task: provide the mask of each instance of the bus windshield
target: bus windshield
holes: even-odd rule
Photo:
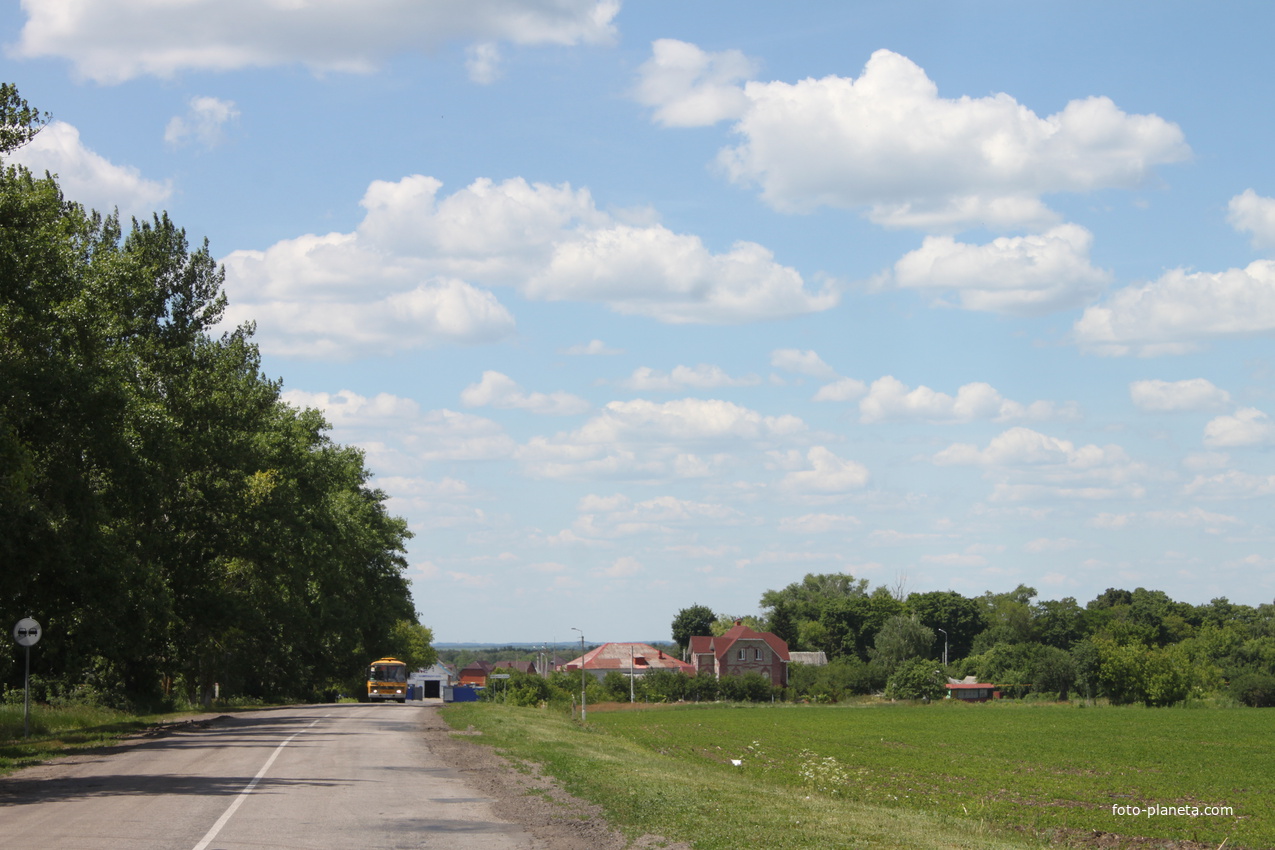
[[[406,681],[406,665],[375,664],[377,665],[372,665],[369,678],[376,681],[393,682],[397,682],[401,683]]]

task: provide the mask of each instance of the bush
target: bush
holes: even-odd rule
[[[885,691],[885,697],[892,699],[919,699],[923,698],[940,699],[945,695],[945,684],[936,662],[925,659],[915,659],[901,663],[888,680]]]
[[[1231,682],[1229,693],[1238,701],[1248,706],[1257,707],[1275,707],[1275,676],[1263,673],[1247,673],[1236,678]]]

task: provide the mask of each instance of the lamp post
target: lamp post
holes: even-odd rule
[[[574,627],[571,629],[580,633],[581,651],[580,661],[581,677],[581,720],[583,724],[586,720],[586,697],[585,674],[584,647],[584,638],[582,630]]]
[[[943,628],[938,628],[937,630],[943,633],[945,642],[944,646],[943,663],[946,669],[948,662],[948,633]]]

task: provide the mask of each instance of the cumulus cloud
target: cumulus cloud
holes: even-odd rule
[[[732,377],[717,365],[699,364],[694,367],[679,365],[669,372],[662,372],[646,367],[638,367],[629,378],[616,382],[621,386],[634,391],[656,391],[675,392],[690,388],[705,389],[723,387],[733,387],[752,386],[759,384],[761,379],[755,375]]]
[[[164,138],[170,144],[179,146],[193,140],[210,149],[223,142],[225,126],[239,117],[240,112],[234,102],[208,96],[196,96],[189,99],[187,114],[173,117],[166,126]]]
[[[687,531],[695,532],[707,526],[736,524],[743,520],[743,515],[736,509],[720,504],[679,499],[672,496],[663,496],[635,503],[621,493],[608,497],[591,495],[582,499],[579,505],[580,515],[572,529],[579,536],[586,539],[610,539],[639,535],[668,534]]]
[[[1219,416],[1207,423],[1204,430],[1204,443],[1213,448],[1223,448],[1253,446],[1270,444],[1275,441],[1275,425],[1267,414],[1254,408],[1244,408],[1231,415]]]
[[[383,0],[372,15],[361,0],[328,0],[322,3],[290,2],[261,3],[256,0],[185,0],[179,3],[157,3],[150,0],[22,0],[27,19],[13,54],[21,58],[60,57],[72,62],[78,75],[102,83],[117,83],[143,75],[172,76],[184,70],[216,71],[300,64],[318,72],[368,72],[394,54],[410,50],[431,50],[456,39],[484,44],[561,45],[610,42],[616,32],[612,21],[620,9],[620,0],[531,0],[512,4],[506,0]]]
[[[841,378],[821,387],[813,397],[813,401],[851,401],[859,398],[869,391],[865,382],[851,378]]]
[[[1258,248],[1275,248],[1275,198],[1260,197],[1251,188],[1240,195],[1233,197],[1228,204],[1228,221],[1237,231],[1251,233],[1253,247]]]
[[[654,109],[654,120],[665,126],[707,126],[723,120],[738,118],[746,111],[748,102],[741,83],[756,72],[756,64],[736,49],[710,54],[693,44],[672,39],[660,39],[652,43],[652,58],[641,66],[634,96],[637,101]]]
[[[1147,490],[1141,481],[1156,475],[1148,466],[1131,459],[1123,448],[1113,444],[1102,446],[1091,444],[1082,446],[1020,426],[1012,428],[991,439],[985,448],[965,443],[954,444],[934,455],[933,462],[940,466],[973,466],[985,468],[987,479],[994,483],[992,501],[1017,502],[1052,498],[1079,499],[1142,498]]]
[[[1213,475],[1198,475],[1183,488],[1184,495],[1213,500],[1227,500],[1257,498],[1275,494],[1275,475],[1264,475],[1248,473],[1238,470],[1230,470]]]
[[[1042,118],[1005,93],[982,97],[943,98],[925,72],[908,58],[884,49],[874,53],[857,79],[833,75],[794,83],[749,81],[738,84],[749,68],[736,54],[707,54],[692,45],[661,42],[643,69],[637,95],[655,110],[656,120],[666,124],[702,124],[729,119],[743,142],[720,151],[719,162],[733,181],[758,185],[766,202],[783,211],[807,211],[823,206],[866,209],[871,220],[886,226],[951,231],[977,225],[999,228],[1049,225],[1057,218],[1040,199],[1044,194],[1141,185],[1158,165],[1183,160],[1191,154],[1179,127],[1155,115],[1127,115],[1105,96],[1073,100],[1058,113]]]
[[[782,370],[824,379],[837,377],[836,371],[820,358],[818,354],[812,350],[786,349],[777,349],[772,351],[770,361],[772,366]]]
[[[484,372],[481,380],[477,383],[469,385],[461,394],[462,403],[469,407],[492,406],[505,409],[518,409],[542,415],[572,415],[587,412],[592,406],[583,398],[564,392],[557,392],[550,394],[524,392],[518,383],[503,373],[489,370]]]
[[[806,455],[809,468],[790,472],[782,480],[781,487],[786,490],[800,493],[821,494],[838,494],[860,489],[866,485],[870,477],[867,467],[857,461],[842,459],[824,446],[813,446]]]
[[[346,389],[334,393],[322,392],[313,392],[291,389],[281,393],[281,400],[297,408],[312,408],[320,410],[334,427],[353,428],[379,425],[384,426],[389,423],[405,424],[419,416],[419,407],[415,401],[387,393],[380,393],[370,398]]]
[[[790,438],[807,430],[804,421],[792,415],[766,416],[747,408],[721,400],[687,398],[663,403],[640,400],[610,402],[577,430],[548,437],[536,436],[519,448],[517,456],[529,475],[551,478],[615,477],[652,479],[702,477],[730,460],[722,444],[765,443]],[[697,453],[706,450],[713,452],[707,455]]]
[[[1160,380],[1144,380],[1132,382],[1129,387],[1131,401],[1138,409],[1151,412],[1201,411],[1220,408],[1230,402],[1230,395],[1206,379],[1197,378],[1172,382]]]
[[[234,320],[257,319],[261,347],[273,353],[333,357],[457,342],[488,342],[511,334],[515,320],[485,286],[515,286],[529,299],[600,301],[616,312],[647,316],[665,322],[735,323],[830,309],[839,297],[829,289],[811,293],[795,270],[781,265],[760,245],[740,243],[726,254],[712,254],[697,236],[675,233],[657,224],[642,227],[618,223],[596,208],[588,191],[510,179],[499,184],[484,178],[442,197],[439,180],[415,174],[399,181],[373,181],[361,202],[367,213],[355,232],[303,236],[279,242],[263,251],[236,251],[224,259]]]
[[[1183,353],[1197,349],[1201,342],[1217,339],[1265,335],[1275,332],[1275,261],[1258,260],[1243,268],[1216,273],[1172,270],[1155,281],[1139,286],[1131,286],[1112,293],[1103,303],[1087,308],[1072,330],[1075,338],[1083,351],[1114,356],[1134,354],[1144,356]]]
[[[803,534],[817,534],[833,532],[844,532],[849,531],[862,525],[861,521],[852,515],[818,513],[792,517],[781,518],[778,524],[778,529],[783,532]]]
[[[561,351],[561,353],[574,356],[611,356],[623,354],[623,350],[610,347],[601,340],[595,339],[587,343],[574,345]]]
[[[66,197],[93,209],[108,213],[118,207],[123,217],[149,218],[172,195],[169,181],[159,182],[143,178],[137,168],[114,164],[84,145],[77,128],[65,122],[53,121],[39,131],[32,141],[10,154],[7,158],[26,167],[40,177],[47,171],[57,176],[59,184]]]
[[[629,556],[625,556],[615,560],[612,564],[595,572],[598,576],[618,579],[631,577],[643,571],[643,564],[635,558]]]
[[[912,389],[892,376],[885,376],[873,382],[865,397],[859,401],[861,422],[874,423],[894,420],[917,419],[935,422],[967,422],[984,419],[1000,422],[1076,418],[1075,405],[1059,406],[1047,401],[1037,401],[1027,405],[1003,398],[997,390],[983,382],[966,384],[959,388],[954,397],[922,386]]]
[[[500,66],[501,58],[499,46],[491,42],[485,42],[469,46],[466,51],[466,69],[471,80],[476,83],[484,85],[490,85],[499,79],[502,74]]]
[[[1035,315],[1079,306],[1102,292],[1112,278],[1109,272],[1093,267],[1088,260],[1093,234],[1077,224],[1062,224],[1041,234],[1015,237],[1002,237],[983,245],[961,243],[948,236],[927,236],[920,248],[905,255],[895,264],[893,277],[896,286],[932,293],[943,303],[942,297],[951,294],[960,308],[1018,315]]]

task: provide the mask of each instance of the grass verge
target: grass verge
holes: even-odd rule
[[[912,808],[849,801],[811,789],[790,787],[760,773],[736,768],[729,759],[715,760],[661,752],[629,736],[614,733],[592,719],[584,728],[555,712],[484,704],[453,704],[442,711],[452,728],[482,732],[476,740],[493,746],[514,760],[538,762],[571,793],[602,806],[609,822],[631,838],[648,833],[691,844],[698,850],[732,850],[758,846],[769,850],[845,848],[1017,848],[1045,846],[1046,838],[1020,834],[977,818],[964,818]],[[681,712],[675,709],[656,712],[624,712],[624,716],[666,719]]]

